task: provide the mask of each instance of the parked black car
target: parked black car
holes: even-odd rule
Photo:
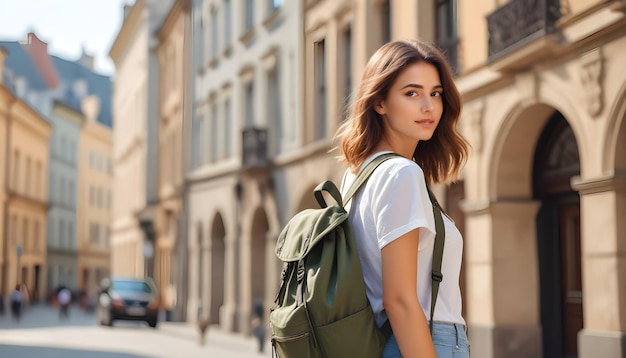
[[[107,326],[112,326],[114,320],[125,320],[144,321],[151,327],[155,328],[158,324],[159,302],[159,296],[154,282],[148,278],[112,278],[110,279],[105,279],[101,282],[101,286],[97,301],[97,317],[99,324]]]

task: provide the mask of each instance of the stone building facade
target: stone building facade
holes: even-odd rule
[[[48,142],[52,129],[50,123],[24,101],[17,96],[9,89],[13,84],[1,81],[0,86],[0,168],[0,241],[0,299],[6,298],[16,284],[26,284],[32,299],[37,300],[45,295],[46,283],[46,233],[48,201],[47,197],[48,187],[47,172],[49,164]],[[3,71],[4,62],[8,52],[0,47],[0,75]]]
[[[462,70],[457,80],[464,99],[463,121],[464,131],[474,148],[464,174],[464,199],[461,206],[466,218],[466,242],[465,269],[467,286],[465,301],[473,354],[482,357],[626,357],[626,305],[626,239],[622,217],[626,209],[626,146],[625,104],[626,74],[622,69],[626,53],[626,22],[624,1],[513,1],[457,3],[459,60]]]

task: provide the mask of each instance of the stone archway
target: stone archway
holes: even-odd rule
[[[226,232],[222,216],[218,213],[213,220],[211,233],[209,253],[210,266],[210,301],[209,316],[211,324],[220,324],[220,309],[224,303],[224,292],[225,288],[224,284],[225,262],[225,242]]]
[[[487,185],[488,201],[467,211],[466,229],[469,237],[467,251],[467,285],[472,288],[468,293],[468,313],[473,325],[472,335],[481,342],[473,353],[478,356],[490,357],[511,356],[542,356],[543,349],[540,290],[540,275],[537,239],[537,215],[541,202],[536,200],[533,190],[533,167],[537,145],[547,122],[557,111],[553,106],[537,103],[515,108],[504,121],[495,139],[487,174]]]
[[[555,112],[551,117],[543,130],[536,149],[533,170],[533,186],[534,198],[541,202],[536,221],[539,269],[540,297],[540,314],[543,338],[543,357],[576,357],[578,353],[578,332],[583,329],[582,250],[581,252],[580,196],[571,186],[572,178],[580,176],[580,159],[577,141],[572,129],[561,113]]]
[[[254,214],[252,224],[250,247],[251,256],[250,275],[250,287],[252,308],[252,315],[258,315],[259,306],[262,313],[264,311],[266,292],[265,294],[266,284],[267,261],[266,258],[266,246],[267,242],[266,238],[269,231],[269,226],[266,213],[263,208],[257,208]]]

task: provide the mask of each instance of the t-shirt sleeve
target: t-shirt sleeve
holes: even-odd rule
[[[434,238],[436,232],[431,202],[428,195],[423,172],[419,166],[414,163],[403,161],[390,160],[390,165],[381,168],[380,175],[374,184],[372,196],[372,208],[376,224],[378,243],[381,249],[399,237],[419,227],[420,241],[419,249],[423,249],[423,243]]]

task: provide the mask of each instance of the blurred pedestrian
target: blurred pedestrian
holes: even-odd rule
[[[20,320],[21,307],[22,303],[22,293],[20,289],[20,285],[18,284],[15,288],[10,295],[11,310],[13,318],[16,322]]]
[[[263,352],[265,340],[265,326],[263,318],[264,316],[264,308],[262,300],[256,300],[253,306],[253,318],[251,323],[253,329],[253,333],[256,338],[258,342],[258,350],[261,354]]]
[[[59,305],[60,319],[64,319],[62,318],[68,319],[69,317],[69,307],[71,303],[71,298],[72,296],[70,290],[66,287],[62,287],[60,291],[58,292],[57,297],[57,301]]]

